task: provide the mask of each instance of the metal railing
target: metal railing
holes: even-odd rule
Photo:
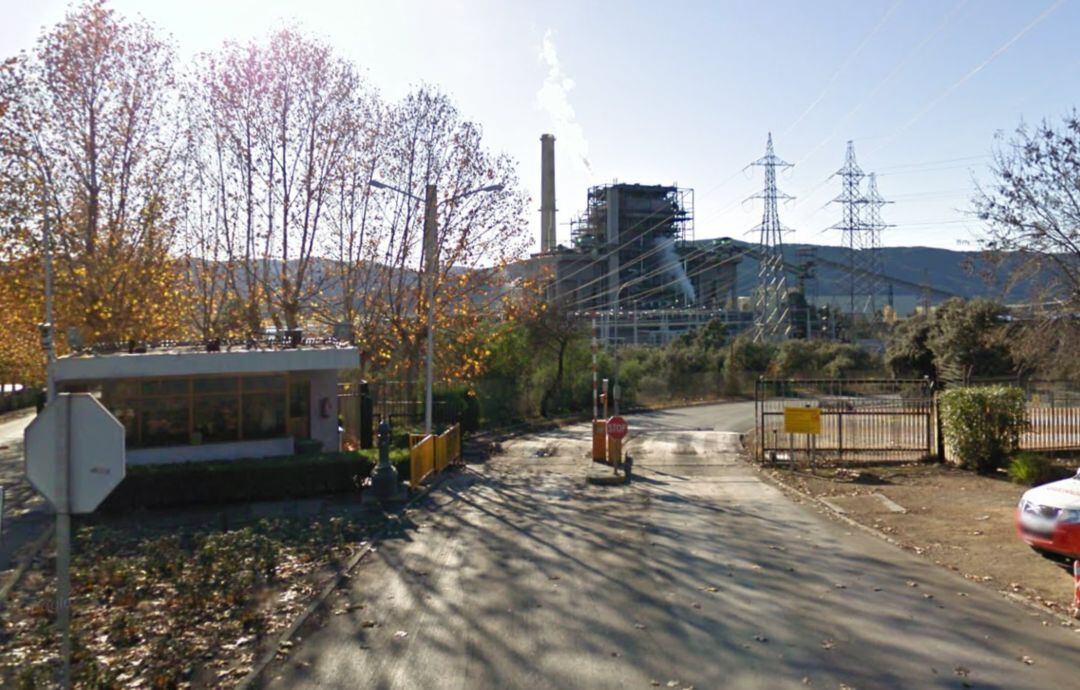
[[[461,462],[461,430],[460,425],[455,424],[440,435],[411,434],[409,439],[410,451],[410,484],[415,488],[431,475],[439,473],[452,464]]]

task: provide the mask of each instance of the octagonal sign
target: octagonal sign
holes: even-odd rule
[[[91,513],[125,476],[125,433],[123,425],[91,394],[61,394],[34,419],[24,432],[26,475],[33,486],[57,508],[61,498],[58,494],[57,477],[62,446],[58,441],[65,432],[65,405],[70,407],[69,460],[69,513]]]

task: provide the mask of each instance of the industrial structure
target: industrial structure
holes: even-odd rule
[[[555,243],[554,137],[546,134],[541,137],[541,251],[533,256],[529,266],[545,282],[547,301],[596,323],[602,340],[614,344],[664,344],[674,337],[719,318],[738,331],[749,319],[736,309],[736,268],[739,253],[728,240],[695,241],[693,234],[693,191],[672,185],[611,184],[589,188],[584,213],[570,224],[570,247]]]
[[[875,174],[865,175],[856,160],[853,141],[848,141],[843,167],[834,174],[841,179],[842,191],[832,202],[840,204],[842,209],[841,220],[829,229],[841,230],[843,243],[848,249],[848,309],[851,314],[876,319],[880,305],[878,301],[884,291],[883,273],[884,269],[881,260],[881,233],[888,225],[883,222],[880,210],[887,203],[878,192]],[[864,192],[861,185],[865,178],[867,185]]]
[[[763,219],[757,229],[759,236],[758,250],[759,272],[754,299],[754,341],[786,339],[791,331],[788,317],[789,297],[786,281],[782,234],[786,230],[779,221],[777,203],[780,198],[786,200],[794,198],[778,190],[776,183],[776,169],[792,166],[775,155],[770,131],[768,136],[765,156],[755,161],[750,166],[764,167],[764,186],[762,192],[750,197],[764,200]]]

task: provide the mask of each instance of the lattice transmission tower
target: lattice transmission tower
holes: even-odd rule
[[[777,205],[778,200],[788,200],[795,198],[778,190],[776,183],[776,168],[788,168],[792,165],[774,155],[771,131],[768,136],[765,156],[749,164],[764,168],[764,186],[761,192],[750,197],[764,200],[763,218],[760,225],[753,229],[759,232],[759,271],[755,302],[754,341],[777,340],[787,338],[790,332],[789,305],[784,267],[783,244],[782,234],[788,230],[780,223]]]
[[[866,257],[860,251],[864,244],[862,214],[866,200],[860,188],[864,174],[856,161],[853,141],[848,141],[844,166],[833,175],[840,177],[842,184],[841,194],[832,200],[832,203],[840,203],[842,208],[841,221],[829,228],[841,231],[844,245],[848,248],[848,270],[849,312],[853,314],[857,313],[856,298],[865,294],[867,276],[865,270]]]
[[[876,316],[878,307],[877,297],[883,293],[883,275],[884,269],[881,250],[882,244],[881,239],[883,230],[891,226],[882,220],[881,210],[884,205],[891,203],[882,198],[878,190],[875,173],[869,173],[866,177],[866,187],[863,197],[862,231],[859,237],[860,245],[861,265],[865,272],[862,283],[865,295],[863,304],[864,310]]]

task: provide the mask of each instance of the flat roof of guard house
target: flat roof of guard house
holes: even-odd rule
[[[75,354],[58,358],[50,369],[55,382],[128,378],[144,378],[172,376],[244,375],[290,371],[311,371],[353,369],[359,366],[359,349],[354,347],[302,347],[294,349],[258,349],[209,352],[190,348],[151,350],[145,353]]]
[[[265,457],[293,454],[297,439],[317,441],[325,451],[340,448],[337,389],[338,371],[358,368],[360,364],[358,348],[326,345],[291,348],[239,349],[206,352],[205,347],[169,347],[134,353],[74,354],[59,358],[49,368],[57,389],[98,391],[102,404],[125,425],[128,464],[149,464],[186,461]]]

